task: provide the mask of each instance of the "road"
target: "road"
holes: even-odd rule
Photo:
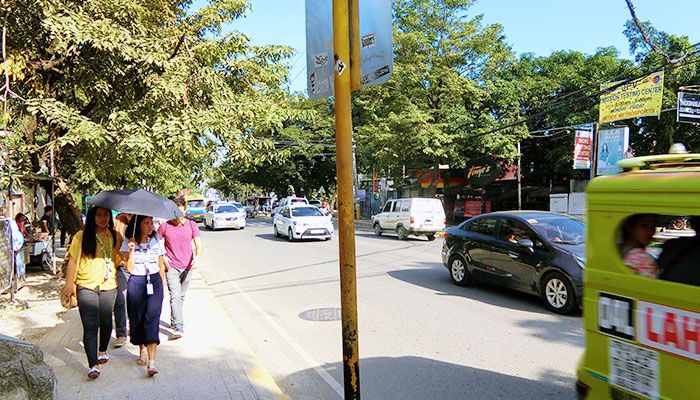
[[[549,313],[538,298],[491,286],[479,284],[464,288],[453,285],[440,259],[441,239],[430,242],[421,237],[400,241],[392,234],[376,238],[370,230],[357,229],[356,236],[361,396],[366,399],[574,399],[575,368],[583,349],[584,338],[580,315],[564,316]],[[238,231],[202,231],[204,253],[200,270],[222,304],[289,399],[341,399],[343,391],[338,259],[338,241],[289,242],[272,234],[271,219],[248,219],[248,228]]]

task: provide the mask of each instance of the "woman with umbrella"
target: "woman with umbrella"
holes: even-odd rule
[[[102,207],[92,207],[88,212],[84,230],[75,234],[70,247],[65,286],[62,291],[62,296],[69,297],[76,293],[83,329],[83,343],[89,366],[88,378],[96,378],[100,375],[99,364],[108,363],[107,351],[112,329],[112,311],[117,293],[116,266],[121,262],[119,250],[123,239],[114,229],[110,210]],[[98,331],[99,333],[99,352],[98,349]]]
[[[129,321],[131,343],[140,347],[140,355],[137,361],[138,365],[147,366],[148,375],[152,376],[158,373],[155,364],[156,349],[159,343],[159,325],[164,293],[163,288],[165,270],[164,253],[153,227],[153,218],[148,216],[136,215],[129,222],[125,234],[129,242],[123,242],[120,250],[122,256],[126,262],[126,270],[130,275],[127,291],[127,310]]]

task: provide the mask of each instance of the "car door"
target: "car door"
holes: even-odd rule
[[[465,234],[461,236],[463,241],[464,254],[472,267],[472,272],[475,278],[484,280],[495,281],[501,278],[493,271],[492,262],[492,251],[493,243],[496,239],[497,218],[493,217],[479,217],[465,224],[466,230]]]
[[[290,224],[289,217],[290,219],[290,212],[289,207],[285,206],[283,207],[282,207],[279,213],[278,227],[278,231],[279,231],[284,234],[286,234]]]
[[[213,215],[213,205],[209,205],[206,210],[204,217],[205,221],[205,225],[210,226],[212,225]]]
[[[386,229],[395,230],[397,226],[397,223],[399,219],[403,200],[394,200],[391,211],[387,219],[386,224]]]
[[[525,223],[513,218],[503,218],[499,225],[498,240],[494,242],[492,258],[493,267],[503,274],[504,284],[516,289],[528,292],[536,292],[536,283],[537,271],[548,254],[544,244],[540,237]],[[533,247],[527,247],[517,243],[525,238],[533,242]]]
[[[394,202],[393,200],[386,202],[382,210],[375,218],[375,219],[379,224],[382,229],[389,229],[388,221],[390,218],[391,212]]]

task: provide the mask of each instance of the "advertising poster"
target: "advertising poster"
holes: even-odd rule
[[[700,123],[700,94],[696,93],[678,92],[677,119],[678,122],[695,123]]]
[[[601,123],[646,116],[656,116],[660,115],[662,103],[664,76],[664,72],[662,71],[657,73],[651,74],[635,80],[621,84],[621,81],[602,84],[600,90],[605,91],[614,88],[614,90],[604,93],[600,96],[599,111],[599,122]]]
[[[626,127],[622,128],[618,128],[602,130],[598,131],[596,175],[604,175],[622,172],[622,169],[616,166],[617,162],[625,157],[628,151],[629,143],[629,128]]]
[[[574,145],[573,166],[574,169],[591,169],[592,132],[587,130],[575,130],[575,137]]]

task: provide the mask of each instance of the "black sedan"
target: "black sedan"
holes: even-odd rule
[[[582,270],[585,266],[584,244],[585,224],[582,220],[568,215],[541,211],[511,211],[489,213],[474,217],[447,231],[444,236],[442,259],[454,283],[464,287],[472,280],[484,281],[540,296],[549,310],[563,314],[572,312],[580,308],[582,296]]]

